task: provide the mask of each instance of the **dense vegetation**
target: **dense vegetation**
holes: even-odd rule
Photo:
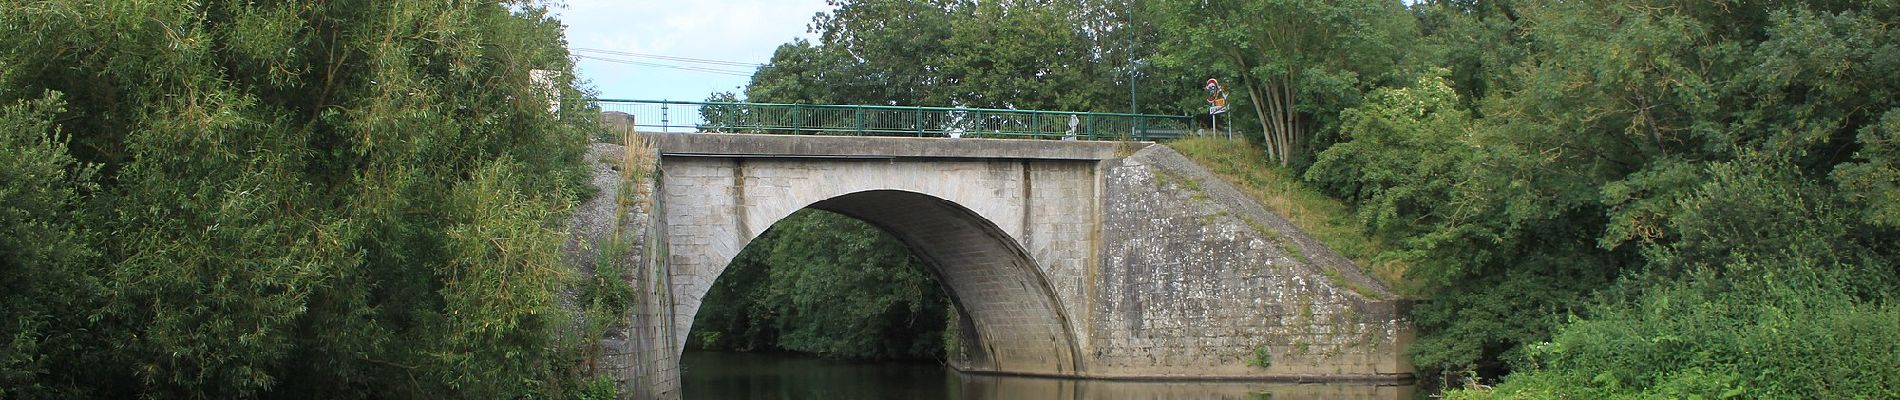
[[[1499,392],[1537,397],[1892,397],[1900,394],[1900,336],[1871,333],[1900,331],[1891,293],[1900,287],[1900,225],[1894,210],[1900,187],[1895,141],[1900,132],[1900,31],[1893,30],[1900,6],[1890,2],[1808,2],[1802,3],[1614,1],[1599,5],[1556,1],[1443,3],[1419,9],[1432,64],[1411,86],[1375,89],[1366,105],[1341,112],[1343,142],[1320,153],[1305,178],[1357,204],[1366,227],[1401,244],[1390,256],[1404,261],[1431,300],[1413,315],[1426,333],[1414,350],[1417,362],[1443,370],[1516,371]]]
[[[903,243],[867,223],[838,214],[815,210],[802,210],[777,223],[742,251],[716,282],[694,320],[689,345],[701,349],[748,351],[789,351],[852,359],[927,359],[942,357],[948,302],[932,272]]]
[[[1412,355],[1433,383],[1505,383],[1496,391],[1458,393],[1463,396],[1575,397],[1900,397],[1900,322],[1891,293],[1900,288],[1900,81],[1900,3],[1872,1],[1779,2],[1628,0],[1585,2],[1542,0],[1425,2],[1252,0],[1113,2],[1089,0],[970,2],[938,0],[842,0],[813,24],[819,40],[784,45],[743,94],[753,101],[916,105],[1119,111],[1133,75],[1142,113],[1192,113],[1201,108],[1199,82],[1211,76],[1235,84],[1235,117],[1272,167],[1348,204],[1360,234],[1331,235],[1382,271],[1405,271],[1400,285],[1422,300],[1413,316],[1422,331]]]
[[[344,1],[321,2],[0,0],[0,398],[512,398],[577,396],[582,346],[558,300],[573,281],[561,258],[564,212],[582,194],[580,152],[599,119],[578,100],[559,25],[536,2]],[[530,78],[531,70],[554,71],[551,88]]]

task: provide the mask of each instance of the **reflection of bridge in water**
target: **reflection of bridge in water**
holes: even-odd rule
[[[1246,381],[1146,381],[1063,379],[990,375],[954,374],[948,381],[949,399],[1045,399],[1078,400],[1175,399],[1220,400],[1407,400],[1415,398],[1416,386],[1412,384],[1355,382],[1333,383],[1281,383]]]
[[[954,137],[977,138],[1108,140],[1166,140],[1186,135],[1197,129],[1194,117],[1144,114],[1106,113],[997,109],[864,105],[821,105],[721,102],[650,101],[644,100],[600,100],[596,103],[604,112],[625,114],[640,131],[805,134],[865,136]]]
[[[793,398],[819,398],[835,400],[872,400],[895,399],[930,400],[1002,400],[1025,399],[1080,400],[1168,399],[1223,400],[1336,400],[1409,400],[1414,398],[1415,386],[1410,384],[1351,382],[1339,383],[1276,383],[1249,381],[1133,381],[1070,379],[956,373],[933,362],[858,362],[820,359],[810,356],[764,353],[694,352],[684,354],[683,394],[686,400]]]

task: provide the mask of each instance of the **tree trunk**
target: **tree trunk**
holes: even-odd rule
[[[1280,158],[1281,165],[1285,167],[1290,166],[1291,158],[1294,153],[1295,145],[1303,136],[1296,104],[1295,77],[1293,69],[1289,65],[1282,87],[1285,107],[1282,111],[1287,121],[1285,128],[1286,135],[1281,148],[1283,153]]]
[[[1271,129],[1267,133],[1269,141],[1273,144],[1269,157],[1285,166],[1287,156],[1292,150],[1287,147],[1291,144],[1288,139],[1291,127],[1287,117],[1290,107],[1288,99],[1282,96],[1286,83],[1270,81],[1262,90],[1266,92],[1260,95],[1266,98],[1267,113],[1262,118],[1269,121]]]
[[[1266,100],[1256,80],[1247,80],[1245,85],[1252,104],[1262,126],[1263,141],[1266,148],[1266,153],[1270,158],[1278,153],[1275,144],[1274,130],[1272,126],[1273,120],[1266,108]]]
[[[1245,54],[1239,48],[1233,48],[1228,50],[1228,56],[1240,67],[1239,82],[1246,93],[1262,127],[1263,143],[1266,147],[1265,153],[1270,158],[1278,153],[1273,134],[1274,130],[1272,124],[1274,120],[1268,117],[1273,114],[1265,108],[1268,99],[1264,96],[1262,86],[1266,83],[1251,74],[1251,67]]]
[[[1290,152],[1288,139],[1290,127],[1286,116],[1290,105],[1283,95],[1285,86],[1284,82],[1270,86],[1268,96],[1274,100],[1272,108],[1276,126],[1275,137],[1278,151],[1273,158],[1284,166],[1286,162],[1285,158]]]

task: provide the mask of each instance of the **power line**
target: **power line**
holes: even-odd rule
[[[661,64],[617,59],[584,55],[575,55],[577,58],[631,65],[666,68],[689,71],[719,74],[727,75],[748,77],[753,74],[746,72],[698,67]]]
[[[689,71],[745,77],[753,76],[751,72],[720,69],[703,67],[674,65],[636,61],[586,55],[576,54],[575,57],[579,58],[606,62],[640,66],[654,67],[675,69]]]
[[[647,54],[609,50],[585,48],[573,48],[575,52],[597,53],[618,56],[653,59],[669,61],[737,67],[741,67],[754,68],[763,66],[763,64],[684,57]]]
[[[597,53],[620,56],[655,59],[660,60],[714,65],[740,67],[746,67],[750,68],[763,66],[763,64],[684,57],[647,54],[597,49],[582,48],[578,48],[574,51]]]

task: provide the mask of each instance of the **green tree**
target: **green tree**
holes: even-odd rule
[[[9,347],[0,364],[0,397],[197,398],[525,397],[561,395],[580,374],[557,296],[571,281],[558,261],[564,212],[581,192],[581,150],[599,117],[580,100],[557,23],[537,1],[260,3],[220,1],[20,1],[0,1],[0,124],[5,123],[1,249],[0,336]],[[532,70],[555,71],[554,92],[532,79]]]
[[[1313,2],[1286,0],[1220,0],[1212,1],[1165,1],[1146,4],[1168,34],[1162,63],[1177,66],[1211,63],[1224,76],[1238,77],[1236,87],[1258,119],[1267,153],[1283,166],[1290,166],[1309,149],[1323,149],[1326,143],[1312,144],[1313,132],[1330,129],[1338,111],[1356,104],[1364,90],[1395,81],[1402,56],[1401,46],[1417,38],[1415,22],[1398,2],[1374,1]]]
[[[1578,233],[1570,224],[1597,224],[1589,214],[1564,212],[1558,200],[1533,184],[1544,169],[1538,154],[1524,154],[1496,145],[1498,131],[1485,129],[1460,104],[1446,79],[1427,76],[1410,87],[1374,91],[1365,105],[1342,113],[1342,142],[1321,153],[1304,178],[1354,204],[1363,227],[1392,245],[1379,259],[1404,264],[1408,284],[1429,300],[1414,308],[1413,319],[1426,334],[1411,349],[1415,361],[1433,375],[1441,371],[1482,371],[1491,377],[1506,371],[1505,359],[1518,356],[1517,347],[1528,340],[1540,340],[1561,321],[1556,318],[1580,306],[1591,290],[1601,287],[1613,279],[1615,258],[1596,249],[1589,232]]]
[[[100,259],[91,237],[97,235],[82,218],[83,193],[97,189],[96,166],[78,162],[64,149],[71,137],[59,130],[54,121],[64,104],[57,94],[49,93],[38,99],[27,99],[0,109],[0,148],[11,153],[0,160],[0,231],[0,284],[0,350],[0,395],[24,398],[45,398],[87,394],[88,387],[130,384],[101,380],[88,371],[53,371],[75,365],[88,365],[105,356],[96,350],[109,346],[102,338],[81,334],[88,326],[81,317],[99,306],[106,289],[100,282]],[[63,382],[42,379],[56,372],[75,374],[78,382]],[[78,385],[79,381],[98,385]]]
[[[835,55],[829,48],[815,46],[801,38],[789,43],[780,45],[775,51],[771,61],[756,72],[744,90],[746,99],[753,102],[801,104],[839,104],[852,102],[843,95],[833,93],[834,87],[831,83],[841,82],[845,79],[838,76],[848,61]]]
[[[943,39],[951,36],[953,21],[961,2],[950,0],[827,0],[834,10],[816,15],[811,25],[812,32],[819,34],[820,47],[836,53],[835,58],[844,62],[830,65],[844,73],[825,75],[824,84],[837,88],[830,92],[850,95],[832,100],[848,104],[917,105],[949,105],[948,97],[942,89],[949,84],[942,72],[942,58],[948,51]]]
[[[811,29],[821,37],[815,44],[801,39],[779,46],[771,62],[754,76],[745,93],[750,101],[817,104],[878,104],[1126,112],[1130,86],[1138,87],[1142,112],[1174,114],[1199,108],[1198,81],[1168,65],[1148,64],[1132,68],[1130,60],[1152,58],[1165,32],[1152,24],[1133,23],[1126,2],[1099,0],[970,2],[903,0],[849,0],[832,2],[836,9],[815,18]],[[1131,72],[1140,72],[1141,85],[1133,85]]]
[[[749,132],[757,130],[746,127],[755,123],[752,109],[742,106],[727,104],[708,104],[700,107],[700,116],[704,122],[699,125],[696,130],[700,132]],[[708,103],[732,103],[741,101],[734,92],[718,92],[710,95],[704,100]]]
[[[1900,110],[1888,110],[1881,118],[1879,124],[1865,127],[1857,136],[1857,141],[1860,146],[1855,161],[1837,165],[1831,176],[1838,183],[1840,191],[1848,203],[1864,205],[1859,216],[1869,223],[1887,229],[1900,228]]]
[[[1521,18],[1516,1],[1432,0],[1419,2],[1411,6],[1419,21],[1422,38],[1415,48],[1414,62],[1449,69],[1447,78],[1460,95],[1461,105],[1474,113],[1483,111],[1478,101],[1500,91],[1510,90],[1508,77],[1512,67],[1522,60],[1528,52],[1525,33],[1517,22]]]
[[[1649,324],[1618,304],[1674,298],[1706,303],[1716,296],[1659,294],[1691,284],[1714,289],[1764,276],[1846,269],[1857,281],[1849,286],[1810,280],[1786,288],[1798,296],[1851,298],[1838,311],[1849,314],[1877,312],[1894,282],[1894,229],[1878,221],[1885,204],[1869,200],[1891,195],[1885,159],[1883,115],[1894,108],[1892,74],[1900,68],[1890,53],[1895,6],[1844,2],[1790,4],[1631,1],[1602,4],[1519,0],[1490,9],[1452,2],[1422,12],[1433,35],[1460,36],[1428,40],[1441,55],[1422,58],[1452,65],[1450,85],[1374,96],[1366,105],[1345,113],[1344,142],[1323,152],[1306,178],[1359,205],[1368,227],[1402,244],[1386,256],[1411,265],[1408,274],[1430,299],[1413,311],[1424,334],[1412,351],[1429,372],[1477,371],[1489,379],[1535,361],[1523,345],[1549,342],[1573,314],[1604,324]],[[1447,99],[1447,87],[1476,98]],[[1744,306],[1770,309],[1786,305],[1764,301]],[[1842,220],[1839,213],[1872,217]],[[1476,105],[1468,114],[1453,105]],[[1507,74],[1494,66],[1511,61]]]
[[[711,290],[694,321],[692,342],[703,348],[747,351],[773,349],[856,359],[927,359],[941,356],[947,300],[931,270],[901,242],[869,224],[834,213],[805,209],[779,222],[741,252]]]
[[[959,104],[984,108],[1054,109],[1069,110],[1088,109],[1088,105],[1098,100],[1084,83],[1095,64],[1085,56],[1091,49],[1077,33],[1075,26],[1058,9],[1045,5],[1020,5],[1012,7],[1000,2],[987,2],[974,5],[974,9],[955,26],[945,44],[951,50],[944,62],[944,73],[955,78],[955,83],[949,87]]]

